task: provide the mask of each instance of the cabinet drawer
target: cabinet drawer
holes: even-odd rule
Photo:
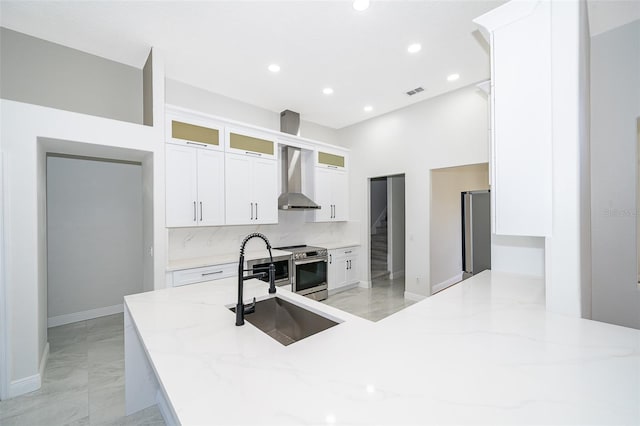
[[[235,276],[237,275],[237,263],[227,263],[229,264],[214,265],[205,267],[174,271],[173,274],[173,285],[174,287],[201,282],[220,279]]]

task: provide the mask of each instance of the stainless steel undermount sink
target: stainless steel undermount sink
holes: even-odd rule
[[[256,302],[255,307],[255,312],[249,314],[245,314],[245,321],[248,322],[283,345],[287,346],[293,343],[330,328],[339,324],[339,323],[294,304],[277,296]],[[235,307],[229,309],[235,312]]]

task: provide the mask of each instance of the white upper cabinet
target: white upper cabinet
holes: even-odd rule
[[[348,179],[347,172],[343,170],[323,167],[316,167],[315,174],[315,186],[314,201],[322,208],[315,211],[314,221],[318,222],[337,221],[344,221],[348,220]]]
[[[224,224],[224,156],[223,152],[171,144],[166,144],[166,227],[213,226]]]
[[[265,132],[261,132],[253,129],[246,129],[236,126],[235,127],[227,126],[225,133],[226,152],[246,155],[259,158],[266,158],[277,159],[277,144],[274,136]]]
[[[254,157],[247,155],[226,153],[226,168],[225,191],[226,223],[230,225],[278,223],[277,197],[277,163],[274,159]]]
[[[491,165],[493,231],[498,235],[550,236],[552,228],[552,157],[551,108],[550,1],[512,1],[474,20],[479,25],[484,36],[488,38],[491,50]]]
[[[166,114],[166,120],[165,133],[167,142],[205,149],[220,150],[224,150],[224,125],[220,122],[200,116],[188,114],[180,111],[171,111]]]
[[[346,170],[348,165],[348,156],[347,152],[342,150],[337,149],[317,148],[316,159],[316,166],[324,168],[332,169],[337,170]]]

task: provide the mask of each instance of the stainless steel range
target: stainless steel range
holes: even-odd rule
[[[297,293],[316,300],[323,300],[328,297],[327,282],[327,267],[328,263],[327,252],[325,248],[302,245],[279,247],[276,249],[293,252],[293,266],[292,283],[293,291]]]

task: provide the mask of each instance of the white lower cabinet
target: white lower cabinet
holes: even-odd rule
[[[359,282],[358,270],[359,252],[359,246],[328,250],[328,254],[329,259],[328,266],[328,287],[329,291],[338,289],[355,284]]]
[[[238,263],[228,263],[226,264],[214,265],[196,268],[187,269],[174,271],[167,274],[167,286],[174,287],[202,282],[221,279],[230,277],[237,276],[238,270]]]
[[[269,158],[254,158],[246,155],[226,153],[225,201],[226,217],[226,223],[230,225],[251,224],[265,224],[278,222],[277,189],[277,161]]]
[[[224,152],[209,150],[178,145],[166,144],[166,227],[215,226],[224,224]]]

